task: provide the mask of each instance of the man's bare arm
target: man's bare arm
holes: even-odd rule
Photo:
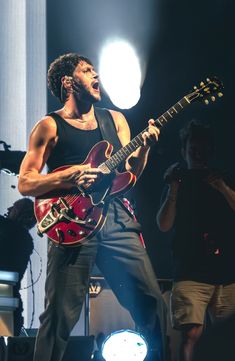
[[[78,165],[72,166],[65,170],[49,174],[40,174],[57,140],[56,129],[56,125],[54,121],[51,117],[45,117],[35,126],[31,133],[28,150],[22,162],[20,169],[18,188],[22,195],[35,196],[41,195],[55,189],[68,189],[76,185],[83,184],[85,181],[85,177],[82,172],[90,169],[90,165]],[[86,174],[86,182],[96,178],[96,174],[88,175]]]

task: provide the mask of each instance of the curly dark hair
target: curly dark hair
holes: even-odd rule
[[[202,123],[199,120],[193,119],[183,128],[181,129],[179,134],[180,136],[182,149],[184,150],[186,149],[187,139],[194,140],[207,144],[208,148],[212,154],[214,151],[214,146],[215,148],[214,140],[214,136],[210,126]]]
[[[60,100],[63,104],[63,99],[61,99],[61,78],[66,75],[69,76],[73,76],[73,73],[78,64],[82,61],[84,61],[89,64],[92,65],[91,61],[86,57],[78,54],[76,53],[69,53],[60,56],[51,63],[49,67],[47,77],[48,75],[48,87],[53,95],[60,99]]]

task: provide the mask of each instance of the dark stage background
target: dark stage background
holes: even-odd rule
[[[58,56],[67,52],[78,52],[91,58],[95,66],[98,67],[98,53],[103,42],[112,35],[118,35],[132,42],[143,58],[142,65],[146,67],[146,74],[142,89],[141,99],[133,109],[123,111],[128,120],[133,136],[146,127],[148,118],[156,118],[185,95],[196,85],[206,78],[215,75],[224,82],[224,97],[206,106],[200,103],[194,103],[184,110],[162,129],[159,143],[152,151],[146,170],[130,195],[136,202],[138,217],[141,222],[148,252],[159,278],[171,278],[170,235],[161,233],[158,229],[155,219],[163,187],[163,173],[168,166],[180,159],[180,153],[178,133],[180,128],[193,118],[199,119],[210,124],[214,130],[216,141],[216,165],[225,170],[234,173],[234,135],[235,131],[234,118],[234,67],[235,63],[234,32],[234,21],[235,7],[234,0],[206,0],[202,1],[174,0],[67,0],[51,0],[47,2],[48,21],[47,34],[48,64]],[[48,93],[48,110],[51,111],[61,105]],[[104,93],[99,106],[115,108]]]

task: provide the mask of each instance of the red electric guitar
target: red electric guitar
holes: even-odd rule
[[[42,236],[45,232],[50,239],[56,243],[71,246],[75,246],[87,240],[100,230],[105,221],[107,212],[107,204],[114,198],[125,193],[135,184],[136,180],[135,175],[128,171],[121,173],[117,171],[118,166],[130,156],[137,148],[143,144],[142,134],[149,128],[146,128],[128,143],[128,144],[112,155],[113,147],[108,141],[102,141],[98,143],[92,148],[83,164],[91,163],[91,167],[100,168],[103,174],[91,185],[87,187],[75,187],[68,190],[53,191],[36,198],[35,203],[35,213],[37,220],[38,234]],[[194,87],[194,91],[185,96],[156,120],[155,121],[156,127],[161,127],[188,105],[195,101],[204,101],[207,105],[210,99],[215,101],[215,95],[222,96],[221,91],[223,87],[221,82],[216,78],[212,78],[200,83],[200,87]],[[53,171],[56,172],[71,167],[69,166],[63,166]]]

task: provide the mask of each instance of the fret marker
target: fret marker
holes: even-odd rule
[[[183,107],[180,102],[176,103],[179,104],[181,108],[182,110],[183,108]]]

